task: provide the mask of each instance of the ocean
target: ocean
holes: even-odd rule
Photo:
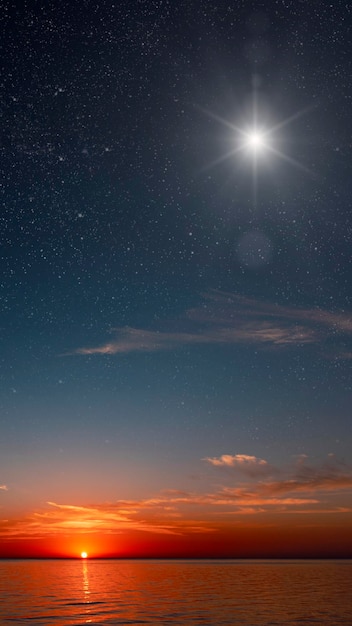
[[[65,625],[91,624],[108,625],[126,624],[183,625],[299,626],[312,624],[319,625],[352,625],[352,561],[320,560],[94,560],[0,560],[0,624]]]

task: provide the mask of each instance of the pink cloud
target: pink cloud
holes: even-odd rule
[[[343,312],[331,312],[317,308],[305,309],[278,305],[222,292],[216,291],[205,294],[203,304],[186,312],[182,319],[178,321],[178,328],[175,332],[175,322],[169,322],[170,330],[152,329],[141,329],[128,327],[112,329],[115,338],[98,346],[79,347],[69,354],[91,355],[96,354],[126,354],[132,352],[152,352],[176,349],[181,346],[221,344],[225,345],[242,343],[253,344],[269,348],[308,344],[317,344],[323,342],[330,336],[352,334],[352,316]],[[345,350],[342,358],[350,358],[350,353]]]

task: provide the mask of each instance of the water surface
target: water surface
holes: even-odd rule
[[[312,624],[325,625],[352,624],[352,561],[206,561],[182,560],[178,561],[88,560],[0,560],[0,624],[35,624],[56,625],[92,624],[109,625],[116,624],[225,625],[260,626],[305,625]]]

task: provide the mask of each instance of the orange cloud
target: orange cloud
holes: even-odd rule
[[[269,493],[283,493],[302,492],[306,493],[323,491],[327,492],[332,491],[336,492],[341,490],[352,489],[352,476],[348,475],[321,475],[317,474],[309,477],[298,477],[298,478],[280,482],[280,481],[270,483],[266,483],[263,487]]]
[[[119,534],[129,531],[139,531],[163,534],[178,534],[182,532],[192,533],[207,532],[211,530],[208,524],[200,520],[193,521],[188,519],[177,521],[173,507],[169,507],[170,499],[151,499],[153,500],[129,501],[124,501],[83,506],[48,502],[47,507],[29,514],[21,518],[9,520],[0,520],[0,535],[4,540],[16,538],[42,538],[47,536],[68,535],[73,533],[78,535],[90,533]]]
[[[303,513],[352,513],[352,508],[336,501],[336,497],[342,492],[352,491],[352,469],[331,459],[328,463],[315,467],[305,465],[306,460],[301,458],[293,468],[285,470],[286,474],[279,480],[252,480],[255,476],[259,479],[258,470],[271,468],[266,460],[244,454],[235,454],[205,459],[216,468],[227,467],[239,469],[251,478],[250,482],[234,485],[225,485],[216,490],[200,493],[178,490],[166,490],[153,497],[136,500],[121,500],[110,503],[82,505],[48,502],[45,508],[32,512],[24,517],[0,522],[0,535],[3,539],[60,535],[93,533],[118,534],[134,531],[171,535],[210,532],[229,514],[243,516]]]
[[[290,519],[291,514],[309,514],[317,525],[321,524],[321,516],[327,514],[345,515],[352,514],[352,507],[346,500],[352,494],[352,468],[329,455],[327,461],[318,465],[311,465],[307,457],[301,456],[290,466],[280,469],[273,467],[266,460],[247,454],[224,455],[204,459],[218,472],[225,467],[232,471],[220,474],[231,483],[201,492],[182,490],[164,490],[149,498],[80,505],[82,504],[48,502],[44,507],[17,518],[0,520],[0,539],[7,541],[27,538],[42,539],[59,536],[66,537],[74,535],[97,534],[107,536],[115,534],[150,533],[167,536],[182,536],[212,532],[228,521],[231,514],[231,524],[237,519],[259,519],[265,524],[265,517],[271,524],[275,515]],[[235,484],[233,469],[241,472],[246,480]],[[273,480],[272,473],[280,477]]]
[[[317,466],[307,464],[308,459],[307,455],[300,455],[293,466],[289,466],[285,468],[276,468],[263,459],[247,455],[237,454],[203,459],[215,467],[232,467],[240,470],[250,476],[254,477],[263,472],[270,474],[281,474],[284,478],[274,481],[261,481],[254,486],[255,493],[271,497],[278,494],[291,494],[296,492],[307,493],[332,492],[337,493],[342,490],[352,490],[352,468],[346,464],[336,461],[333,454],[328,454],[328,460],[321,465]],[[233,493],[237,497],[253,493],[253,483],[244,489],[234,488],[223,488],[228,493]]]
[[[244,454],[240,454],[232,455],[224,454],[219,457],[205,457],[203,460],[216,467],[220,467],[235,468],[248,475],[253,477],[271,471],[271,467],[266,460],[258,458],[257,457]]]

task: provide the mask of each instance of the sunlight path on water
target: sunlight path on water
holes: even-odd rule
[[[0,624],[13,623],[73,626],[79,624],[172,624],[180,626],[186,624],[261,626],[269,625],[294,626],[300,623],[332,625],[348,624],[352,613],[352,561],[147,561],[89,560],[84,559],[83,563],[76,560],[26,561],[0,561],[0,592],[2,599],[0,606]]]

